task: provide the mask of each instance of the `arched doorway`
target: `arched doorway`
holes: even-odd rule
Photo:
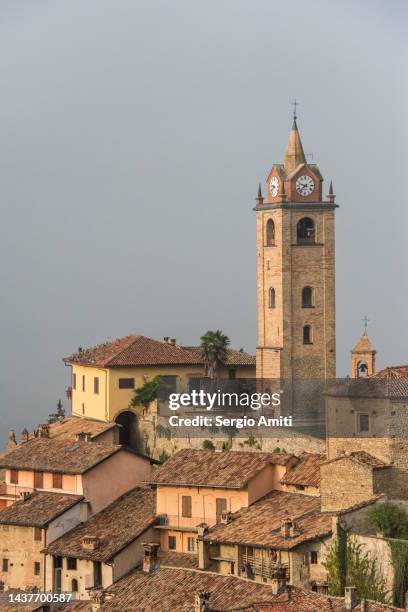
[[[119,444],[129,447],[136,450],[141,450],[140,438],[138,430],[138,418],[136,414],[128,410],[126,410],[116,416],[115,421],[119,426]]]

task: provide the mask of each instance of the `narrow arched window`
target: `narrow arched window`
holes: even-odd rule
[[[275,228],[274,223],[272,219],[268,219],[266,226],[266,244],[267,246],[271,246],[275,244]]]
[[[275,308],[276,303],[275,290],[272,286],[269,290],[269,308]]]
[[[75,579],[73,579],[71,583],[71,591],[74,592],[78,592],[78,581]]]
[[[307,286],[302,289],[302,307],[305,308],[309,308],[313,306],[313,291],[312,287],[308,286]]]
[[[297,240],[299,244],[311,243],[315,243],[315,228],[313,219],[307,217],[304,218],[300,219],[297,225]]]
[[[305,325],[303,328],[303,344],[312,344],[312,330],[310,325]]]

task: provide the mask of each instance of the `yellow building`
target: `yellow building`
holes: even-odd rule
[[[131,335],[84,350],[80,349],[74,354],[64,359],[64,362],[72,368],[71,386],[68,391],[72,402],[72,415],[83,416],[104,421],[115,421],[123,426],[121,443],[126,444],[132,443],[129,438],[135,413],[129,406],[134,390],[158,375],[162,376],[166,383],[178,391],[188,389],[191,380],[204,377],[204,364],[199,347],[185,347],[178,345],[174,339],[166,338],[162,342],[139,335]],[[255,358],[241,350],[228,349],[228,361],[219,373],[220,378],[255,378]]]

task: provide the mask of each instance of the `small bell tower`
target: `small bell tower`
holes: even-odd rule
[[[370,376],[375,374],[375,358],[376,352],[367,334],[367,325],[369,320],[365,316],[363,320],[364,324],[364,331],[361,337],[351,352],[352,364],[351,363],[352,373],[352,378],[358,378]]]

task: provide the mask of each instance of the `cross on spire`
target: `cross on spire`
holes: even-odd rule
[[[364,334],[367,335],[367,327],[370,320],[367,316],[364,316],[364,318],[362,320],[364,324]]]
[[[295,99],[292,103],[293,108],[294,106],[293,117],[295,121],[297,118],[297,106],[299,106],[300,105],[298,101]]]

